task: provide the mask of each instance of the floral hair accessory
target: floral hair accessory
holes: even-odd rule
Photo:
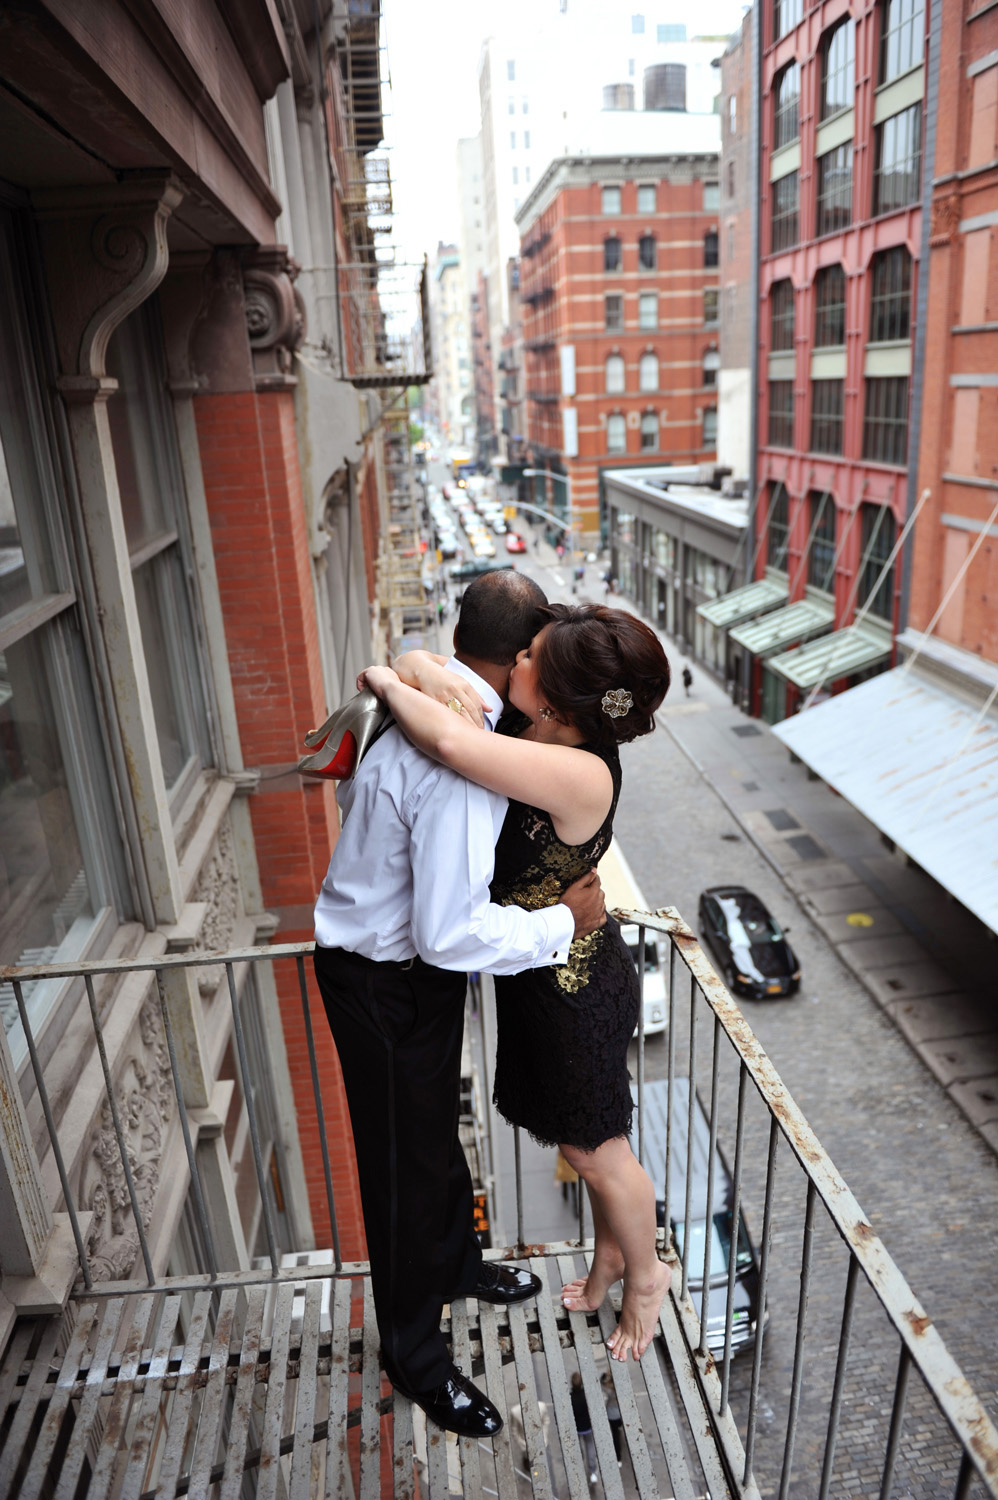
[[[624,717],[633,705],[633,699],[631,694],[627,689],[619,688],[607,692],[602,699],[602,711],[612,718]]]

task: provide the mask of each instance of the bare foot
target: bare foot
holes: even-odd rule
[[[638,1361],[653,1339],[657,1327],[661,1306],[671,1281],[671,1271],[667,1264],[658,1261],[657,1269],[648,1283],[640,1286],[629,1285],[625,1275],[621,1312],[617,1327],[607,1340],[607,1346],[613,1359],[625,1362],[631,1356]]]
[[[595,1258],[587,1277],[578,1279],[564,1286],[561,1293],[563,1305],[571,1311],[590,1312],[598,1310],[612,1285],[625,1273],[623,1260],[616,1262],[603,1261]]]

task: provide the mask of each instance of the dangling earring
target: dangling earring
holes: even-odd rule
[[[544,706],[539,711],[539,716],[542,720],[547,721],[553,720],[555,716],[554,710],[548,706]]]

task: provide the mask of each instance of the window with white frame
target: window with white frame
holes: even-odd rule
[[[639,320],[639,327],[643,329],[653,329],[658,327],[658,295],[654,292],[641,292],[638,300]]]
[[[607,421],[607,452],[612,454],[626,452],[626,422],[623,414],[616,413],[608,416]]]
[[[621,211],[621,188],[613,186],[602,187],[601,198],[602,215],[619,215]]]
[[[0,726],[0,963],[69,961],[98,948],[122,921],[140,916],[128,882],[123,836],[117,814],[84,623],[86,608],[70,549],[69,487],[61,475],[55,421],[47,398],[51,374],[37,365],[29,320],[44,322],[44,310],[36,306],[30,269],[39,256],[25,221],[0,207]],[[27,1010],[34,1030],[65,990],[60,980],[24,986]],[[11,986],[0,984],[0,1021],[9,1034],[15,1066],[27,1052]]]
[[[647,352],[641,355],[639,366],[639,391],[644,392],[656,392],[659,388],[659,363],[658,356],[652,352]]]
[[[642,213],[655,213],[657,192],[655,184],[638,185],[637,194],[637,212]]]
[[[507,63],[507,81],[515,81],[515,61],[510,59]]]
[[[647,411],[641,414],[640,434],[642,450],[652,450],[658,448],[659,438],[659,421],[657,411]]]
[[[617,354],[612,354],[607,357],[605,367],[605,390],[607,394],[619,394],[625,392],[625,363],[623,357]]]
[[[716,350],[708,350],[703,357],[702,366],[704,387],[717,387],[717,373],[720,367],[720,353]]]
[[[705,408],[702,413],[702,439],[701,446],[706,449],[716,449],[717,437],[717,408]]]

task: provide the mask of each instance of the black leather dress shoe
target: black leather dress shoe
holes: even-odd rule
[[[543,1285],[538,1277],[526,1270],[483,1260],[477,1285],[469,1295],[481,1301],[497,1304],[511,1304],[536,1295]]]
[[[502,1429],[503,1422],[498,1410],[476,1386],[454,1365],[448,1378],[438,1386],[426,1392],[414,1392],[397,1385],[399,1391],[422,1409],[435,1424],[445,1430],[467,1437],[492,1437]]]

